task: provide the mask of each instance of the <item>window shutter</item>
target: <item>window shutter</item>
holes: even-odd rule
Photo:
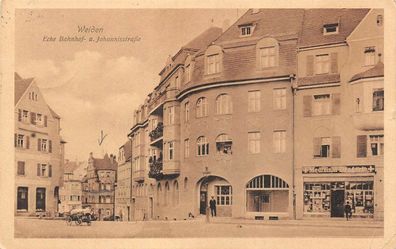
[[[41,151],[41,140],[39,137],[38,142],[38,151]]]
[[[49,153],[52,153],[52,140],[49,140],[48,143],[48,149]]]
[[[357,138],[357,157],[361,158],[362,157],[366,157],[367,155],[367,136],[365,135],[358,135]]]
[[[332,157],[335,158],[340,158],[341,156],[341,137],[339,136],[335,136],[333,137],[332,138],[332,147],[331,149],[332,153]]]
[[[332,94],[332,114],[336,115],[340,114],[340,93],[334,93],[336,94]]]
[[[331,73],[338,73],[338,54],[336,53],[331,53],[330,55],[331,59],[330,57],[331,61]]]
[[[36,113],[32,112],[31,113],[31,124],[36,124]]]
[[[321,144],[321,139],[320,137],[317,137],[313,138],[313,156],[316,157],[320,156]]]
[[[41,167],[39,163],[37,165],[37,176],[40,176],[41,171],[40,170]]]
[[[312,96],[308,95],[303,97],[303,113],[304,117],[308,117],[311,116],[312,102]]]
[[[48,177],[52,177],[52,165],[49,165]]]
[[[22,119],[22,113],[21,109],[18,109],[18,121],[21,121]]]
[[[307,65],[306,71],[306,75],[308,76],[312,76],[314,73],[314,56],[312,55],[308,55],[307,58],[307,62],[306,67]]]
[[[26,137],[26,149],[29,149],[30,145],[30,138],[28,134]]]
[[[47,127],[47,116],[45,114],[44,119],[44,126]]]
[[[18,134],[14,133],[14,146],[17,147],[17,135]]]

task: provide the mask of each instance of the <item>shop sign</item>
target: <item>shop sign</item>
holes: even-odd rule
[[[354,166],[315,166],[303,167],[302,169],[302,173],[305,174],[323,174],[352,173],[376,173],[374,165],[358,165]]]

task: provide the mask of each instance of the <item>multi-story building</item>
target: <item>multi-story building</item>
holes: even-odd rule
[[[63,183],[60,189],[60,194],[59,213],[65,213],[69,212],[73,209],[82,208],[82,183],[81,185],[82,176],[78,174],[78,172],[82,166],[82,162],[74,162],[66,160],[66,164],[65,162],[64,167]]]
[[[160,82],[136,112],[130,135],[132,142],[133,178],[132,208],[142,214],[135,218],[178,219],[207,212],[208,201],[212,197],[217,201],[217,216],[248,217],[259,219],[300,218],[306,215],[339,216],[346,202],[350,200],[355,215],[380,218],[382,211],[382,174],[383,122],[377,120],[382,118],[383,100],[383,65],[378,58],[365,57],[382,51],[382,15],[367,9],[251,9],[223,33],[213,27],[191,42],[196,47],[186,45],[174,56],[169,58],[160,75]],[[360,112],[353,111],[357,102]],[[366,59],[371,64],[362,66]],[[143,170],[142,175],[134,173],[139,170]],[[373,29],[367,35],[365,29]],[[369,25],[370,19],[377,20]],[[368,157],[368,152],[376,154]]]
[[[132,199],[132,159],[132,143],[130,139],[126,143],[119,148],[118,162],[117,175],[117,185],[115,189],[115,214],[119,216],[122,221],[128,221],[132,220],[133,216],[131,207]]]
[[[54,215],[58,211],[59,191],[60,181],[63,176],[64,142],[60,135],[60,116],[55,113],[47,104],[38,86],[33,78],[24,79],[15,73],[15,188],[15,215],[35,215],[39,213],[46,215]]]
[[[116,157],[112,155],[109,157],[107,153],[105,155],[103,159],[95,158],[93,157],[93,153],[90,153],[90,156],[88,160],[87,172],[86,176],[82,179],[82,204],[83,208],[88,207],[92,208],[95,215],[100,219],[106,217],[110,217],[113,215],[115,206],[114,198],[115,191],[114,193],[116,179],[117,167]]]
[[[319,216],[344,217],[344,206],[348,201],[352,207],[353,216],[383,218],[383,194],[384,110],[384,66],[382,61],[383,55],[383,10],[368,10],[336,9],[338,10],[306,11],[299,47],[298,60],[298,76],[295,101],[295,142],[306,146],[295,146],[295,156],[297,203],[297,216]]]

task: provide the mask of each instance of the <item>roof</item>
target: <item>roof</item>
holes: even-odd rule
[[[60,119],[61,118],[52,108],[48,106],[49,109],[51,114],[54,118]]]
[[[15,88],[14,91],[14,104],[16,105],[20,99],[26,91],[33,81],[35,79],[33,78],[22,79],[20,75],[16,73],[15,72],[14,79]]]
[[[64,166],[64,173],[73,173],[80,165],[76,162],[68,161],[70,162],[67,162]]]
[[[93,158],[93,165],[96,170],[117,170],[117,162],[114,160],[112,163],[110,159],[110,158],[106,153],[103,159]]]
[[[351,82],[358,80],[367,78],[382,77],[384,76],[384,65],[382,62],[378,62],[374,67],[363,72],[357,74],[352,77],[350,81]]]
[[[125,161],[129,161],[131,159],[132,155],[132,144],[131,140],[129,140],[122,146],[124,147]]]
[[[301,35],[299,41],[299,47],[305,47],[327,44],[331,44],[345,42],[346,39],[352,32],[369,11],[369,9],[350,9],[308,9],[304,10],[304,17],[302,27]],[[323,35],[323,26],[327,24],[335,24],[338,23],[339,28],[339,32],[336,34]]]
[[[206,30],[188,43],[184,46],[182,47],[185,48],[196,49],[200,49],[205,47],[207,46],[213,41],[221,35],[222,31],[222,29],[218,27],[212,27]]]

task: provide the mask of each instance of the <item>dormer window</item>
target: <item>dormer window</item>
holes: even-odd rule
[[[327,24],[323,25],[323,34],[326,35],[334,34],[338,34],[339,30],[339,26],[338,23],[333,23],[331,24]]]
[[[222,48],[216,45],[211,45],[207,50],[205,54],[205,69],[206,75],[216,75],[222,71],[222,63],[223,53]]]
[[[251,36],[253,32],[254,28],[253,24],[248,24],[239,26],[240,28],[240,36],[243,37]]]

